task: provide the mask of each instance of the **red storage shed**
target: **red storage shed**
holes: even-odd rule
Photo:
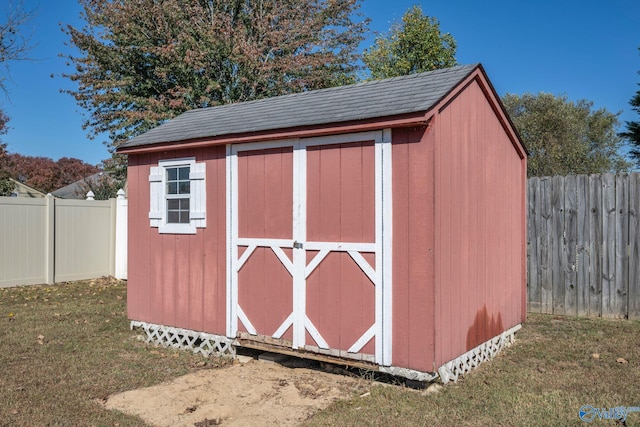
[[[117,151],[128,155],[129,214],[128,313],[133,326],[143,327],[150,341],[207,353],[232,353],[238,345],[377,369],[416,380],[453,380],[512,341],[514,332],[525,319],[526,267],[525,205],[526,151],[482,67],[476,64],[383,80],[189,111],[123,144]]]

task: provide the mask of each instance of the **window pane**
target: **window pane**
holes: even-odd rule
[[[169,211],[168,214],[167,223],[178,223],[179,221],[179,212],[177,211]]]
[[[190,167],[182,167],[180,168],[179,169],[179,179],[182,180],[189,180],[189,175]]]
[[[168,180],[173,181],[175,181],[177,178],[177,173],[178,175],[177,168],[167,168],[167,174]]]
[[[176,198],[172,199],[167,199],[167,223],[183,223],[190,224],[190,211],[189,213],[190,202],[189,198]]]
[[[179,194],[189,194],[190,192],[190,182],[188,181],[184,182],[180,182],[179,185]]]
[[[170,194],[178,194],[178,183],[176,182],[168,182],[167,185],[167,193]]]

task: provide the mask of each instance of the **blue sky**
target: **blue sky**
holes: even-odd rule
[[[558,95],[565,94],[572,100],[585,99],[593,101],[596,108],[604,107],[612,112],[622,112],[621,121],[640,119],[631,109],[628,102],[640,86],[640,0],[539,0],[533,1],[479,0],[434,0],[421,2],[400,0],[364,0],[361,12],[372,19],[370,27],[372,32],[386,32],[392,23],[400,19],[406,10],[414,4],[420,4],[425,14],[435,17],[440,21],[442,31],[451,33],[458,43],[457,60],[462,64],[482,62],[499,95],[546,92]],[[67,70],[60,53],[70,52],[66,36],[60,29],[60,23],[79,25],[80,6],[73,0],[25,0],[26,9],[37,9],[38,16],[24,29],[31,32],[33,42],[37,44],[30,55],[36,60],[11,63],[11,79],[7,84],[9,96],[0,95],[0,105],[11,118],[9,133],[1,137],[10,152],[54,158],[75,157],[95,165],[109,156],[101,138],[89,141],[82,127],[82,112],[70,95],[60,93],[60,89],[73,87],[71,82],[59,75]],[[0,14],[4,12],[10,0],[0,0]],[[362,49],[372,45],[372,36],[361,45]]]

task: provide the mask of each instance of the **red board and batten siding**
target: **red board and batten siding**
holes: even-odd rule
[[[507,329],[524,321],[525,309],[522,303],[525,293],[525,198],[526,160],[523,149],[505,127],[505,119],[487,82],[478,73],[469,77],[462,90],[446,99],[427,127],[393,129],[393,365],[431,372],[443,364],[470,350]]]
[[[265,238],[293,240],[292,198],[293,194],[293,151],[291,147],[266,150],[258,150],[238,153],[238,234],[240,238]],[[291,275],[270,247],[257,247],[239,271],[238,303],[259,335],[272,335],[292,312],[293,300],[293,287]],[[282,337],[287,340],[293,340],[291,327]],[[285,254],[292,262],[292,249],[283,248]],[[240,322],[240,331],[247,332]],[[240,247],[238,251],[244,251],[247,247]]]
[[[321,242],[348,242],[375,243],[375,179],[374,144],[370,142],[309,147],[307,151],[307,240]],[[347,350],[375,323],[375,287],[347,252],[331,252],[307,278],[306,293],[308,317],[332,349]],[[371,339],[359,353],[375,354],[374,339]],[[360,253],[372,267],[376,268],[374,253]],[[317,252],[310,251],[307,255],[308,263]],[[311,336],[307,335],[307,344],[316,345]]]
[[[435,346],[434,321],[435,276],[434,253],[434,157],[435,138],[432,127],[394,129],[392,138],[393,232],[393,365],[405,367],[425,372],[433,372]]]
[[[207,148],[129,155],[128,182],[130,194],[136,195],[129,200],[129,228],[131,237],[129,241],[128,314],[131,319],[153,323],[224,335],[226,323],[226,254],[225,153],[225,146],[215,146]],[[207,227],[198,229],[195,235],[175,234],[161,234],[149,225],[149,175],[151,166],[157,166],[159,160],[194,157],[199,162],[206,161],[207,203]]]
[[[523,248],[525,244],[525,198],[526,158],[522,149],[508,132],[500,118],[501,110],[491,107],[499,105],[487,83],[480,76],[471,82],[444,107],[434,119],[435,144],[435,320],[434,324],[436,353],[433,367],[438,367],[523,321],[525,316],[523,304],[526,257]]]

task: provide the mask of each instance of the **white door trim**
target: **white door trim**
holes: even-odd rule
[[[306,279],[330,252],[348,252],[375,287],[375,323],[349,348],[349,352],[358,353],[371,338],[375,338],[375,359],[378,364],[390,366],[392,361],[392,232],[391,131],[387,129],[383,131],[376,131],[300,139],[294,139],[231,145],[227,145],[227,181],[226,186],[227,198],[227,336],[234,339],[237,335],[239,318],[250,334],[256,334],[255,329],[238,304],[238,272],[257,247],[269,247],[292,275],[293,289],[293,311],[274,333],[274,337],[279,338],[293,324],[293,348],[305,348],[307,331],[321,348],[328,348],[327,343],[306,315]],[[325,145],[350,143],[374,140],[375,166],[375,243],[341,242],[306,242],[307,160],[307,147]],[[238,231],[238,152],[284,147],[293,147],[293,240],[279,239],[239,238]],[[375,253],[375,269],[366,261],[360,252]],[[306,250],[320,251],[310,262],[306,262]],[[281,248],[293,248],[293,261],[289,260]],[[247,248],[241,256],[237,255],[239,246]]]
[[[293,237],[294,241],[293,248],[293,254],[295,274],[293,276],[293,311],[295,320],[293,326],[293,349],[304,348],[305,339],[306,295],[306,279],[305,275],[306,259],[306,251],[303,247],[298,247],[297,242],[306,242],[306,200],[307,202],[306,191],[307,187],[306,182],[307,171],[306,170],[306,147],[298,140],[294,142],[293,151]]]

